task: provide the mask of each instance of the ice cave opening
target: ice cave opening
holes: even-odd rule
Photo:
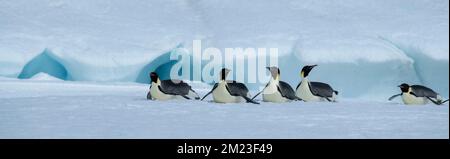
[[[28,62],[23,68],[21,72],[18,77],[20,79],[26,79],[30,78],[39,73],[43,72],[55,77],[63,80],[67,80],[69,75],[67,70],[64,65],[60,63],[57,59],[57,58],[50,50],[46,49],[41,53]]]
[[[168,52],[163,54],[153,60],[142,68],[138,75],[136,79],[136,82],[140,83],[144,83],[146,84],[150,83],[150,78],[149,76],[150,72],[156,72],[159,76],[161,80],[171,79],[170,78],[170,71],[173,65],[174,65],[179,61],[175,60],[170,60],[170,57],[171,51]],[[179,72],[180,75],[180,71],[183,71],[181,69]]]

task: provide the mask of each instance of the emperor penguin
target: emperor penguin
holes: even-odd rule
[[[407,105],[422,105],[427,104],[429,100],[430,101],[437,105],[439,105],[443,104],[448,101],[448,99],[444,101],[440,95],[431,89],[421,85],[411,85],[411,86],[405,83],[402,84],[398,86],[401,89],[402,93],[394,95],[393,96],[389,98],[389,100],[393,100],[395,98],[399,96],[403,96],[402,97],[403,102]]]
[[[205,99],[208,95],[212,93],[214,102],[221,103],[238,103],[244,100],[249,103],[258,104],[260,103],[254,101],[254,100],[250,99],[249,91],[245,84],[234,81],[225,80],[227,76],[230,71],[229,69],[223,68],[220,72],[220,81],[213,86],[212,90],[205,95],[201,100]]]
[[[266,102],[281,103],[299,99],[295,94],[295,92],[291,86],[287,83],[283,81],[280,81],[280,69],[277,67],[265,67],[270,71],[271,75],[271,78],[269,82],[262,91],[255,95],[252,99],[256,98],[259,94],[263,93],[263,101]]]
[[[154,72],[150,72],[151,83],[150,90],[147,95],[147,99],[152,100],[167,100],[174,99],[177,97],[182,97],[186,99],[190,99],[195,98],[193,99],[199,100],[200,98],[196,92],[192,89],[190,85],[181,80],[177,80],[173,79],[169,80],[160,80],[158,74]]]
[[[325,83],[317,82],[310,82],[308,78],[308,76],[310,72],[313,68],[317,66],[318,65],[307,65],[302,68],[300,75],[302,79],[301,81],[296,88],[296,96],[302,100],[307,102],[312,101],[322,101],[326,100],[330,102],[336,102],[336,96],[338,95],[338,91],[333,90],[333,88],[329,85]]]

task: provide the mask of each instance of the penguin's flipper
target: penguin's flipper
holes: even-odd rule
[[[261,92],[257,93],[251,100],[253,100],[263,92],[262,90]]]
[[[188,95],[193,97],[196,99],[194,100],[199,100],[200,98],[198,94],[191,88],[188,94]]]
[[[218,83],[216,83],[213,87],[211,91],[206,94],[201,100],[202,101],[209,95],[218,87]]]
[[[182,96],[182,97],[188,100],[191,100],[191,98],[187,97],[189,96],[183,95]]]
[[[302,82],[301,82],[297,85],[296,90],[300,87],[300,86]]]
[[[442,105],[443,104],[449,101],[449,99],[448,99],[444,101],[442,101]]]
[[[323,97],[329,102],[334,102],[332,100],[327,97]]]
[[[429,97],[425,97],[432,102],[437,105],[440,105],[444,103],[436,101]]]
[[[403,95],[401,94],[397,94],[392,96],[388,99],[390,101],[397,97]]]
[[[214,91],[211,91],[207,93],[201,100],[202,101],[209,95]]]
[[[266,85],[263,90],[255,95],[252,99],[253,100],[263,92],[265,88],[269,85],[269,83],[267,84]]]
[[[240,96],[243,97],[247,102],[248,103],[259,104],[261,104],[253,100],[246,96]]]

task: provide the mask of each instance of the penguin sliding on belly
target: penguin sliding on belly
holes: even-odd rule
[[[295,92],[291,86],[287,83],[283,81],[280,81],[280,72],[279,68],[275,67],[266,67],[271,73],[271,78],[269,82],[262,91],[255,95],[252,99],[256,98],[259,94],[263,93],[263,101],[266,102],[280,103],[295,100],[299,100],[299,99],[295,94]]]
[[[181,80],[160,80],[158,75],[154,72],[152,72],[151,74],[150,72],[151,83],[150,90],[147,95],[147,99],[152,100],[168,100],[173,99],[177,97],[182,97],[186,99],[190,99],[195,98],[193,99],[199,100],[200,98],[197,93],[193,90],[192,90],[191,86]]]
[[[429,100],[430,101],[437,105],[441,105],[449,101],[448,100],[448,99],[444,101],[443,100],[441,96],[431,89],[424,86],[418,85],[411,85],[411,86],[405,83],[404,83],[398,86],[401,89],[402,93],[393,96],[389,98],[390,101],[399,96],[402,96],[402,99],[405,104],[410,105],[422,105],[427,104]]]
[[[202,100],[212,93],[214,102],[221,103],[238,103],[244,100],[249,103],[258,104],[260,103],[256,102],[249,97],[249,91],[247,87],[242,83],[239,83],[235,81],[227,81],[226,78],[230,70],[229,70],[225,68],[221,70],[220,75],[220,82],[215,84],[212,90],[205,95],[202,99]]]
[[[338,95],[338,91],[333,90],[331,86],[325,83],[317,82],[311,82],[308,80],[308,76],[310,72],[313,68],[317,66],[318,65],[311,65],[307,66],[304,66],[301,72],[302,81],[300,82],[296,88],[296,96],[302,100],[307,102],[312,101],[322,101],[326,100],[330,102],[336,102],[336,96]]]

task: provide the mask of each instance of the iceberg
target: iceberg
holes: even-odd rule
[[[100,0],[94,2],[87,0],[74,1],[66,0],[44,0],[37,2],[20,0],[16,1],[0,1],[0,77],[29,78],[38,73],[42,72],[63,80],[104,82],[108,81],[149,83],[148,73],[155,70],[164,78],[168,78],[170,68],[177,62],[167,58],[168,53],[181,46],[189,50],[193,40],[201,40],[205,48],[214,47],[223,51],[227,48],[279,48],[279,65],[282,71],[282,78],[294,87],[298,84],[300,68],[306,64],[320,64],[318,68],[311,73],[312,80],[328,82],[341,92],[343,97],[381,99],[398,92],[395,86],[403,82],[426,85],[448,98],[449,88],[449,31],[449,2],[445,0],[398,0],[394,1],[386,0],[373,1],[369,0],[318,1],[312,0],[283,0],[279,2],[250,0],[244,2],[236,0],[225,1],[215,0],[156,0],[146,1],[132,0],[128,2]],[[249,84],[249,88],[256,90],[264,86],[264,80],[257,83],[249,83],[246,78],[243,82]]]

